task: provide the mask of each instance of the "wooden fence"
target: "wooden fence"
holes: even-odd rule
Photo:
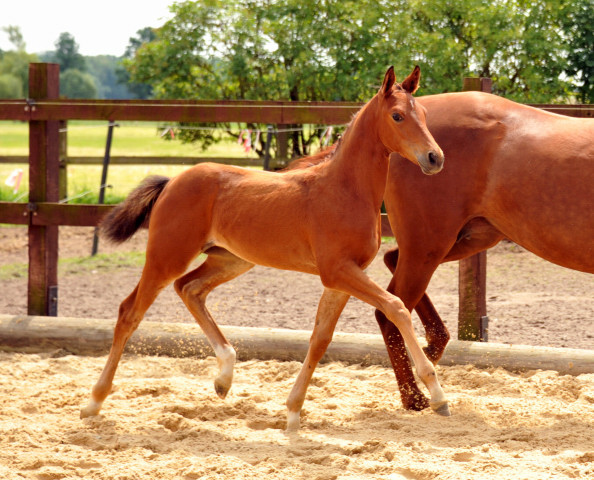
[[[325,124],[332,125],[348,123],[361,104],[350,102],[291,102],[150,100],[65,100],[59,98],[59,67],[55,64],[36,63],[29,66],[29,99],[0,101],[0,120],[13,120],[29,122],[29,203],[0,202],[0,223],[23,224],[28,226],[29,269],[28,274],[28,315],[56,316],[57,312],[58,284],[57,277],[58,243],[58,225],[96,226],[100,219],[112,206],[59,204],[60,192],[60,155],[65,149],[59,130],[69,120],[193,122],[198,123],[210,122],[255,123],[274,125],[305,124]],[[485,287],[486,271],[486,259],[484,253],[462,262],[460,272],[461,338],[481,338],[480,330],[486,315]],[[571,116],[592,117],[593,109],[588,106],[539,105],[544,109]],[[483,79],[465,79],[464,90],[490,90],[490,81]],[[23,161],[23,158],[5,157],[3,161]],[[114,163],[130,163],[131,159],[121,158]],[[138,158],[133,162],[143,162]]]

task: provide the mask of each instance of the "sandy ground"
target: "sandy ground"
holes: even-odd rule
[[[80,421],[79,414],[106,358],[74,357],[57,352],[40,354],[0,353],[0,478],[7,479],[337,479],[594,479],[594,375],[562,376],[546,370],[516,374],[499,369],[483,370],[470,367],[439,367],[440,380],[451,402],[452,417],[444,418],[428,412],[403,411],[392,371],[378,366],[365,367],[332,363],[320,366],[308,391],[299,434],[285,435],[285,401],[301,364],[295,362],[253,361],[237,364],[234,386],[224,402],[214,392],[215,360],[125,356],[116,375],[116,391],[109,397],[100,416]],[[488,296],[491,341],[594,349],[592,276],[563,269],[539,260],[514,245],[502,244],[489,253]],[[209,304],[214,316],[224,324],[310,329],[321,289],[315,277],[265,269],[256,269],[212,294]],[[94,272],[84,268],[60,275],[60,315],[114,318],[120,301],[135,286],[140,270],[128,268]],[[457,266],[453,264],[441,266],[428,291],[451,331],[456,332],[457,300]],[[0,264],[26,262],[26,229],[0,228]],[[342,331],[378,333],[370,308],[358,301],[350,302],[337,327]],[[2,281],[0,308],[1,313],[25,314],[26,279],[18,278]],[[153,320],[192,321],[171,288],[164,292],[146,316]],[[61,257],[85,256],[91,246],[89,229],[62,229]],[[369,274],[383,285],[390,276],[379,259],[369,269]],[[117,250],[143,249],[145,240],[142,235]],[[113,247],[102,245],[103,251],[113,251]]]
[[[439,368],[451,402],[453,415],[447,419],[428,412],[414,413],[402,410],[391,371],[384,368],[326,364],[317,370],[306,401],[300,433],[284,434],[285,411],[283,403],[300,366],[297,362],[253,361],[238,364],[235,383],[226,401],[217,398],[211,383],[217,367],[213,358],[202,360],[130,356],[123,359],[117,378],[117,389],[105,403],[102,415],[79,421],[78,412],[103,364],[104,358],[9,354],[0,353],[0,476],[4,479],[314,479],[581,479],[594,478],[594,375],[560,376],[552,372],[530,372],[519,375],[500,370],[480,370],[470,367]]]

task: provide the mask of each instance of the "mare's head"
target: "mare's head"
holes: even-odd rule
[[[425,174],[435,174],[443,168],[444,154],[428,130],[425,119],[425,110],[412,96],[418,88],[420,77],[420,69],[417,65],[408,77],[400,84],[396,82],[393,66],[387,70],[383,83],[376,97],[378,112],[378,130],[381,141],[390,152],[396,152],[419,166]]]

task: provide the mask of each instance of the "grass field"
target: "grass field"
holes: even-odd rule
[[[217,144],[205,151],[195,144],[184,144],[176,139],[166,140],[162,137],[163,129],[159,130],[156,124],[124,122],[114,130],[111,154],[115,156],[178,156],[239,157],[245,155],[241,146],[231,141]],[[154,165],[124,166],[116,165],[109,168],[105,203],[118,203],[148,174],[157,174],[172,176],[184,170],[187,166],[164,166]],[[107,131],[106,123],[76,122],[68,122],[68,156],[95,156],[100,157],[104,156]],[[70,165],[68,169],[68,195],[71,203],[96,203],[101,179],[101,166],[92,166]],[[28,168],[26,164],[0,164],[0,201],[28,201]],[[28,155],[28,124],[18,122],[0,122],[0,156]],[[16,193],[4,182],[15,169],[23,169],[23,175],[20,187]]]

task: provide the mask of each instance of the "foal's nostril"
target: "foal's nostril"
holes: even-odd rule
[[[437,156],[434,152],[430,152],[428,155],[429,163],[432,165],[436,165],[437,163]]]

